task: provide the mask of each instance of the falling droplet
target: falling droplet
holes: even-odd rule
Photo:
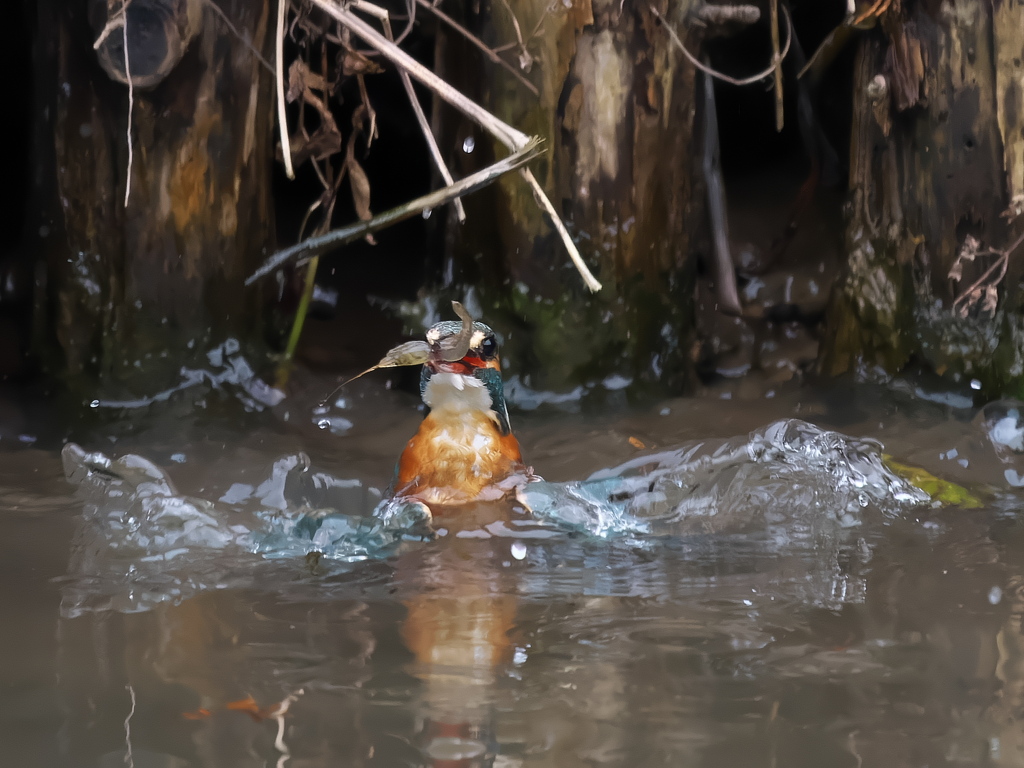
[[[511,555],[517,560],[523,560],[527,554],[527,546],[521,542],[517,541],[512,543],[510,549]]]
[[[319,429],[328,429],[331,425],[330,419],[326,418],[321,418],[316,422]]]
[[[970,383],[971,389],[976,390],[981,390],[982,386],[982,382],[977,379],[972,379]]]
[[[988,594],[988,600],[991,605],[996,605],[1000,603],[1002,598],[1002,589],[998,586],[993,586]]]
[[[90,406],[92,408],[98,408],[100,404],[100,400],[95,400],[91,401]]]
[[[473,152],[475,148],[475,140],[472,136],[468,136],[464,139],[462,148],[465,153],[469,154]]]
[[[427,209],[423,210],[422,215],[423,219],[426,220],[430,218],[432,214],[432,209]]]

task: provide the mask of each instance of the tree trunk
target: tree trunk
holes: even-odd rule
[[[998,253],[1011,245],[1022,230],[1021,210],[1024,206],[1024,69],[1021,44],[1024,4],[1009,1],[951,0],[896,0],[881,20],[880,28],[861,40],[855,72],[850,181],[852,211],[847,230],[849,267],[831,302],[822,367],[831,375],[862,366],[879,366],[892,374],[915,358],[954,381],[971,382],[991,396],[1008,392],[1020,395],[1024,381],[1024,327],[1019,286],[1024,248],[1009,254],[1007,276],[999,281]],[[982,279],[993,264],[996,272]]]
[[[518,40],[514,18],[526,43],[507,57],[528,65],[522,72],[540,91],[535,96],[507,71],[482,59],[484,69],[466,67],[467,45],[454,34],[439,35],[438,68],[450,78],[468,86],[467,77],[485,80],[481,97],[486,106],[513,126],[546,139],[547,154],[533,164],[534,172],[569,226],[584,258],[605,286],[599,294],[589,294],[522,179],[510,174],[490,193],[467,201],[468,221],[462,227],[449,221],[452,273],[479,288],[484,314],[509,336],[503,349],[510,367],[536,387],[558,389],[605,384],[611,390],[631,383],[679,391],[693,381],[693,241],[705,225],[699,146],[694,126],[696,91],[694,72],[645,4],[622,4],[615,0],[576,0],[552,4],[544,0],[493,1],[476,21],[482,39],[495,46]],[[471,146],[491,150],[482,134],[466,123],[444,126],[439,129],[457,149],[452,165],[463,174],[469,170],[464,149]],[[658,5],[684,39],[690,2]]]
[[[134,84],[129,133],[129,91],[124,74],[124,27],[112,25],[98,53],[92,47],[110,20],[106,0],[48,1],[40,3],[39,63],[52,56],[39,70],[38,94],[50,108],[45,126],[53,144],[41,144],[41,196],[53,201],[52,226],[42,230],[46,280],[42,284],[36,348],[53,372],[72,381],[99,382],[99,391],[113,397],[147,395],[180,383],[179,368],[203,357],[212,346],[233,337],[249,352],[262,348],[260,295],[242,289],[242,281],[260,262],[273,238],[270,180],[273,76],[207,4],[193,0],[133,0],[127,11],[128,62]],[[217,6],[256,50],[268,50],[269,0],[219,0]],[[114,21],[121,4],[113,3]]]

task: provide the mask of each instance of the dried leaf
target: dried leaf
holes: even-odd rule
[[[339,390],[350,383],[373,371],[383,368],[412,366],[423,364],[429,360],[431,352],[430,346],[425,341],[410,341],[389,350],[383,358],[376,364],[342,383],[321,404],[331,397]]]
[[[370,185],[368,177],[358,162],[350,155],[346,161],[348,169],[348,175],[352,193],[354,205],[359,219],[365,221],[373,217],[370,207]]]
[[[342,148],[342,137],[335,126],[322,124],[309,138],[298,132],[290,137],[293,164],[297,167],[311,157],[316,160],[325,159],[340,152]]]
[[[645,449],[646,445],[638,438],[631,436],[628,439],[629,444],[635,448],[639,450]]]
[[[390,350],[374,368],[397,367],[419,365],[428,361],[430,354],[430,347],[426,342],[417,340],[404,343]]]
[[[1009,207],[1000,215],[1010,221],[1012,221],[1021,216],[1024,211],[1024,195],[1016,195],[1011,199]]]
[[[958,282],[962,279],[964,264],[968,262],[974,262],[981,249],[981,242],[969,233],[965,238],[957,257],[950,269],[948,276],[951,281]]]
[[[326,80],[321,74],[313,72],[303,60],[297,58],[289,67],[289,83],[286,98],[290,103],[295,101],[308,90],[315,90],[325,94],[329,92],[329,86]]]
[[[347,47],[338,54],[338,64],[343,74],[347,76],[369,74],[376,74],[382,72],[383,68],[374,61],[356,50]]]
[[[998,291],[995,284],[988,284],[984,290],[984,296],[981,303],[981,312],[988,314],[994,314],[998,305]]]
[[[960,303],[958,313],[961,318],[966,318],[974,309],[982,298],[984,287],[976,287],[958,300]]]

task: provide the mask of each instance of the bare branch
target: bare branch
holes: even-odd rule
[[[277,101],[277,111],[279,132],[286,177],[291,180],[295,178],[294,169],[292,164],[291,149],[288,133],[287,120],[285,108],[285,100],[283,52],[283,45],[285,18],[289,0],[278,0],[278,8],[275,44],[275,62]]]
[[[454,19],[426,0],[416,0],[416,3],[436,15],[438,19],[447,24],[464,36],[467,40],[479,49],[493,62],[501,66],[511,73],[515,78],[532,92],[535,96],[539,96],[539,92],[535,85],[527,79],[516,69],[481,40],[466,29]]]
[[[539,139],[534,138],[516,152],[484,169],[440,190],[435,191],[364,221],[311,238],[278,252],[266,260],[262,266],[245,281],[245,285],[251,285],[257,280],[293,260],[300,264],[310,259],[425,211],[445,204],[455,198],[475,191],[491,183],[502,175],[521,166],[538,155],[541,151]]]

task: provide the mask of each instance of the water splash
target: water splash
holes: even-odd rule
[[[293,562],[312,554],[337,566],[386,557],[404,540],[429,536],[430,512],[421,502],[386,498],[356,479],[339,478],[313,469],[305,454],[283,456],[259,484],[234,483],[216,502],[179,493],[166,473],[147,459],[131,454],[115,459],[68,444],[62,454],[66,477],[76,487],[85,507],[75,543],[62,612],[69,616],[94,609],[145,610],[160,602],[180,600],[202,589],[249,586],[258,578],[281,579],[272,564],[280,563],[291,580],[303,577]],[[576,483],[533,482],[521,488],[517,496],[551,537],[567,531],[584,532],[595,540],[612,537],[686,536],[759,531],[790,540],[857,525],[869,508],[892,514],[932,501],[929,496],[885,467],[879,444],[819,429],[803,421],[776,422],[741,439],[692,443],[678,449],[640,457]]]
[[[131,454],[115,459],[68,444],[61,453],[66,476],[83,502],[83,513],[73,547],[62,611],[67,617],[91,610],[145,611],[161,602],[181,600],[203,589],[252,585],[255,566],[273,560],[301,558],[312,553],[341,564],[381,557],[412,528],[411,514],[382,517],[367,515],[380,498],[358,480],[337,478],[311,469],[309,459],[303,453],[277,459],[266,479],[256,486],[236,482],[217,502],[181,494],[161,469],[143,457]],[[263,576],[274,579],[272,571],[264,569]]]
[[[797,522],[856,526],[867,508],[873,507],[889,514],[932,501],[926,493],[890,471],[882,460],[881,446],[874,441],[847,437],[795,419],[770,424],[745,438],[690,443],[678,449],[640,457],[611,469],[598,471],[585,481],[559,484],[539,482],[521,489],[519,499],[539,517],[602,537],[618,533],[676,535],[713,533]]]
[[[180,382],[169,388],[148,396],[128,399],[95,399],[88,404],[93,408],[138,409],[169,400],[176,394],[195,388],[207,387],[216,390],[224,389],[236,393],[239,399],[248,410],[259,411],[266,407],[274,407],[284,399],[284,393],[266,383],[259,377],[241,352],[241,345],[236,339],[230,338],[206,352],[208,366],[201,368],[180,367]]]

